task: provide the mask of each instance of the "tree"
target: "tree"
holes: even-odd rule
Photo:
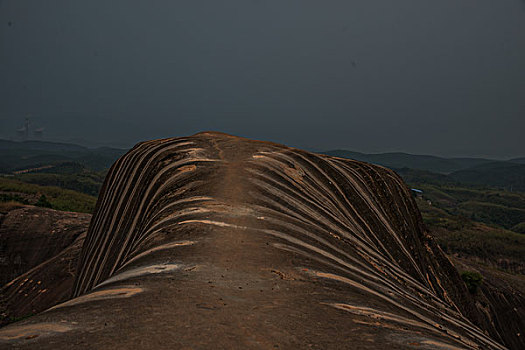
[[[37,202],[35,204],[36,206],[48,208],[52,208],[52,204],[48,201],[45,195],[41,195]]]
[[[477,272],[469,271],[465,271],[461,273],[461,277],[465,283],[468,289],[471,294],[476,294],[479,287],[482,283],[483,279],[482,275]]]

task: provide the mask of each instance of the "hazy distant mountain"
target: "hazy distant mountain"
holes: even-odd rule
[[[462,170],[453,173],[448,176],[459,182],[464,183],[480,185],[488,185],[503,188],[512,191],[525,191],[525,164],[520,164],[508,162],[493,162],[489,163]]]
[[[127,151],[125,150],[105,147],[92,149],[73,144],[41,141],[28,141],[20,142],[5,140],[0,140],[0,173],[9,173],[26,169],[52,166],[66,162],[74,162],[93,170],[102,170],[108,168],[119,157]]]
[[[493,162],[495,160],[479,158],[445,158],[427,155],[416,155],[404,153],[390,153],[368,154],[344,150],[332,150],[321,153],[333,156],[358,160],[376,164],[392,168],[407,168],[423,170],[439,173],[447,174],[452,172],[487,163]]]
[[[525,157],[520,157],[522,158],[515,158],[508,161],[510,162],[522,164],[525,164]]]
[[[481,158],[445,158],[434,156],[399,153],[368,154],[343,150],[324,151],[324,154],[363,161],[380,165],[396,170],[404,177],[406,182],[419,182],[440,184],[455,183],[496,187],[514,191],[525,191],[525,158],[517,158],[507,161],[499,161]]]
[[[61,152],[84,152],[89,150],[85,147],[74,144],[53,142],[32,140],[30,141],[16,141],[4,140],[0,139],[0,150],[27,150],[38,151]]]
[[[461,183],[466,184],[497,187],[515,191],[525,191],[525,157],[513,159],[509,161],[499,161],[481,158],[448,158],[426,155],[415,155],[404,153],[391,153],[369,154],[344,150],[333,150],[322,153],[329,155],[358,160],[380,165],[396,170],[404,177],[407,182],[419,182],[444,184],[449,183]],[[127,150],[107,147],[89,148],[75,144],[41,141],[29,141],[19,142],[0,139],[0,173],[10,173],[32,169],[44,168],[39,171],[63,173],[61,167],[65,162],[69,168],[73,162],[90,170],[98,171],[107,169]]]

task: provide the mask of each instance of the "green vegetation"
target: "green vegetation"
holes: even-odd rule
[[[514,226],[511,230],[518,233],[525,234],[525,221]]]
[[[464,215],[469,216],[472,220],[489,224],[494,224],[507,229],[511,229],[525,218],[525,209],[513,208],[488,202],[467,201],[462,203],[458,206],[458,211]]]
[[[494,162],[492,163],[486,164],[455,172],[450,175],[453,179],[464,184],[479,185],[487,185],[512,191],[525,191],[525,164],[518,164],[506,162]]]
[[[41,195],[37,202],[34,204],[37,206],[48,208],[52,208],[52,206],[47,199],[48,198],[44,195]]]
[[[519,192],[513,193],[511,192],[493,189],[474,189],[455,186],[457,187],[448,187],[447,190],[450,193],[460,201],[475,201],[492,203],[510,207],[525,209],[525,193]]]
[[[0,199],[0,214],[5,214],[12,210],[14,210],[23,207],[23,204],[18,202],[13,201],[9,201],[3,202]]]
[[[426,199],[415,199],[422,214],[424,223],[433,235],[436,241],[447,254],[465,258],[473,259],[485,265],[509,272],[518,273],[525,273],[525,235],[492,225],[474,221],[470,218],[465,216],[451,213],[445,209],[437,207],[434,203],[430,204]]]
[[[12,316],[8,317],[8,322],[11,323],[17,322],[22,320],[26,319],[35,315],[34,313],[32,313],[18,317],[16,317]]]
[[[525,165],[524,158],[517,158],[506,161],[498,161],[490,159],[476,158],[447,158],[424,155],[417,155],[402,153],[391,153],[369,154],[344,150],[333,150],[324,152],[325,154],[367,162],[384,166],[395,170],[404,177],[408,183],[418,182],[437,185],[453,184],[461,187],[470,186],[487,187],[502,189],[512,192],[517,191],[525,192]]]
[[[93,171],[100,171],[109,168],[113,162],[126,152],[124,150],[104,147],[92,149],[73,144],[57,143],[41,141],[33,141],[17,142],[5,140],[0,140],[0,173],[9,174],[20,171],[25,171],[31,169],[39,169],[43,170],[57,167],[60,168],[61,164],[66,163],[73,162]],[[63,173],[59,170],[54,172]]]
[[[25,198],[15,193],[0,193],[0,202],[3,203],[14,202],[22,204],[30,204],[28,200]]]
[[[43,186],[26,183],[5,177],[0,177],[0,201],[5,202],[18,202],[24,204],[30,204],[35,205],[40,204],[44,206],[50,205],[52,209],[67,211],[82,212],[89,213],[93,212],[96,202],[96,197],[74,191],[53,186]]]
[[[36,184],[44,186],[55,186],[80,192],[93,196],[98,196],[101,187],[105,176],[105,172],[91,172],[82,168],[80,172],[75,174],[45,173],[35,173],[15,175],[14,178],[22,182]]]
[[[430,201],[432,207],[441,210],[441,212],[435,212],[433,216],[443,221],[450,220],[449,216],[455,216],[460,218],[464,221],[480,222],[495,228],[500,228],[516,232],[521,233],[519,224],[525,221],[525,193],[518,192],[514,193],[496,189],[485,189],[462,187],[455,185],[445,185],[427,184],[421,183],[410,183],[410,187],[415,187],[422,190],[425,202]],[[420,206],[420,210],[425,211],[427,208]],[[437,223],[429,221],[428,224],[433,225]],[[430,216],[426,220],[432,220]],[[453,219],[457,222],[460,219]]]
[[[451,254],[459,254],[462,256],[475,257],[492,265],[505,269],[512,268],[512,265],[521,264],[525,264],[525,238],[523,235],[508,231],[475,225],[470,228],[455,230],[443,230],[438,229],[431,230],[435,236],[436,240],[446,253]]]
[[[470,293],[475,294],[477,293],[477,291],[482,283],[483,279],[481,275],[477,272],[469,271],[465,271],[461,273],[461,276],[467,287]]]

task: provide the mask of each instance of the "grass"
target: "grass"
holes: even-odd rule
[[[509,259],[520,263],[525,264],[525,236],[514,232],[481,225],[476,225],[471,228],[455,230],[437,229],[431,229],[441,247],[449,254],[462,253],[463,255],[474,256],[478,258],[491,261],[495,264],[499,264],[501,259]]]
[[[17,317],[11,316],[10,316],[8,320],[10,324],[11,323],[12,323],[20,321],[31,317],[35,315],[34,313],[31,313],[29,314]]]
[[[511,230],[518,233],[522,233],[522,226],[516,226],[525,221],[525,193],[516,192],[516,193],[493,189],[485,189],[461,187],[458,185],[452,185],[448,184],[442,185],[418,183],[411,183],[409,187],[421,189],[423,192],[423,198],[430,201],[433,207],[443,210],[436,217],[443,219],[447,214],[468,219],[475,222],[481,222],[487,225]]]
[[[522,222],[516,225],[512,228],[512,231],[523,234],[525,234],[525,221]]]
[[[105,172],[93,172],[83,171],[76,174],[41,173],[22,174],[14,176],[13,178],[22,182],[35,184],[45,186],[56,186],[64,189],[68,189],[94,196],[98,196],[101,187],[105,176]]]
[[[459,204],[458,211],[470,217],[472,220],[489,224],[496,224],[506,229],[510,229],[521,222],[525,219],[525,209],[515,208],[508,207],[500,204],[496,204],[488,202],[467,201]]]
[[[0,201],[5,203],[10,202],[18,202],[24,204],[29,204],[36,205],[39,200],[44,196],[45,202],[41,199],[40,203],[48,203],[52,209],[66,211],[93,213],[96,202],[96,197],[75,191],[53,186],[44,186],[26,183],[13,179],[5,177],[0,177]]]
[[[525,235],[508,230],[503,228],[474,221],[466,216],[454,215],[443,209],[429,204],[426,200],[418,199],[416,201],[420,210],[425,224],[432,233],[438,243],[447,254],[473,258],[484,262],[489,265],[508,272],[514,272],[525,273]]]
[[[0,201],[0,214],[5,214],[12,210],[20,208],[24,207],[23,206],[23,204],[19,202],[13,201],[4,201],[6,202]]]

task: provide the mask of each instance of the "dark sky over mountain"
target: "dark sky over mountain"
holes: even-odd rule
[[[525,154],[525,6],[523,0],[451,0],[429,1],[414,0],[300,1],[225,0],[179,1],[38,1],[2,0],[0,6],[0,137],[13,138],[28,113],[34,126],[44,126],[47,139],[84,139],[99,143],[126,146],[143,139],[184,135],[204,130],[215,130],[312,149],[347,148],[366,152],[397,151],[453,156],[517,157]]]

